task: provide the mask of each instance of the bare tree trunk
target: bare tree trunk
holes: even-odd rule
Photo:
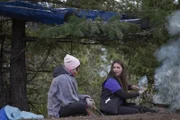
[[[0,56],[0,108],[6,105],[6,95],[4,83],[3,74],[3,51],[4,39],[2,39],[0,40],[1,44],[0,42],[1,46],[0,49],[1,47]]]
[[[11,53],[10,70],[10,80],[11,92],[10,94],[12,105],[17,107],[22,110],[28,111],[29,109],[28,101],[27,97],[26,88],[26,80],[27,80],[25,60],[25,51],[26,43],[23,37],[25,37],[25,24],[26,22],[22,20],[13,19],[12,22],[12,36]]]

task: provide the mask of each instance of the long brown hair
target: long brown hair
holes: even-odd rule
[[[123,64],[124,63],[119,60],[116,60],[112,63],[110,72],[108,74],[108,79],[110,77],[114,77],[115,78],[120,82],[121,86],[124,91],[128,91],[127,75],[127,70],[126,72],[125,65]],[[114,72],[113,71],[113,67],[115,63],[119,63],[117,64],[121,65],[122,68],[122,72],[120,76],[116,76]]]

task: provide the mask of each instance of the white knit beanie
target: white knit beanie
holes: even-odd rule
[[[66,54],[66,56],[64,58],[64,63],[65,67],[71,70],[72,70],[76,68],[80,65],[80,61],[76,58],[68,54]]]

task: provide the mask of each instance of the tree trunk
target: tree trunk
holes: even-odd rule
[[[4,40],[3,37],[0,41],[1,41],[0,45],[1,43],[1,47],[0,48],[1,48],[0,55],[0,108],[6,105],[6,95],[4,83],[3,74],[3,50]]]
[[[25,51],[26,43],[23,37],[25,37],[25,21],[21,20],[13,19],[12,22],[12,35],[11,52],[10,70],[10,80],[11,92],[10,94],[12,105],[19,108],[21,110],[29,111],[29,108],[27,96],[26,89],[26,80],[27,80],[25,60]]]

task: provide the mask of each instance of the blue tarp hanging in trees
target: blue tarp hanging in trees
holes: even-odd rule
[[[115,12],[109,12],[94,10],[83,10],[75,8],[57,8],[51,9],[53,8],[48,8],[44,7],[39,4],[32,3],[23,1],[16,1],[14,2],[0,2],[0,15],[1,15],[12,18],[30,21],[43,23],[46,24],[59,24],[57,25],[63,24],[68,16],[73,14],[77,16],[77,17],[81,17],[85,16],[87,20],[88,19],[92,19],[93,20],[98,17],[103,19],[104,21],[108,21],[111,17],[116,16],[119,14]],[[137,18],[138,19],[129,19],[125,14],[120,17],[120,21],[131,22],[139,24],[141,19]]]
[[[64,15],[62,14],[54,14],[52,10],[41,6],[42,5],[37,4],[33,4],[28,2],[17,1],[15,2],[0,2],[0,14],[7,17],[18,19],[30,21],[39,22],[47,24],[63,24]]]

